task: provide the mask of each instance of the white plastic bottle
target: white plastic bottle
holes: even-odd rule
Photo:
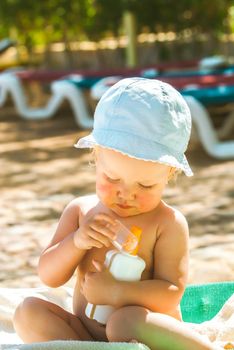
[[[138,245],[141,234],[141,229],[135,226],[129,231],[124,227],[124,235],[126,235],[126,229],[129,234],[128,240],[123,240],[120,251],[118,250],[111,250],[107,252],[105,261],[105,265],[109,270],[115,279],[123,281],[137,281],[141,279],[141,275],[145,267],[145,261],[137,255]],[[95,305],[88,303],[85,310],[86,316],[97,321],[102,324],[106,324],[109,317],[115,310],[114,306],[106,305]],[[119,242],[118,245],[114,244],[115,246],[119,246]],[[132,249],[133,245],[136,248]]]

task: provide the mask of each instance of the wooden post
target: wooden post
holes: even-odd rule
[[[126,55],[126,63],[127,67],[135,67],[137,64],[137,54],[136,45],[137,41],[136,34],[136,21],[135,16],[132,12],[128,11],[124,11],[124,30],[127,38]]]

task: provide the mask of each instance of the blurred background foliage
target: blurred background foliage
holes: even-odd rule
[[[0,0],[0,37],[8,37],[13,35],[24,44],[29,47],[33,45],[59,41],[70,41],[86,39],[94,40],[98,40],[109,34],[116,36],[121,33],[121,28],[122,16],[125,10],[130,10],[136,15],[137,21],[137,30],[139,34],[144,31],[155,32],[166,32],[171,31],[181,34],[188,29],[197,33],[211,32],[215,35],[228,32],[233,29],[233,24],[230,19],[232,6],[234,6],[234,0],[214,0],[210,1],[206,0],[182,0],[178,1],[172,0],[146,0],[142,1],[136,0],[51,0],[42,1],[19,0]]]
[[[15,40],[26,48],[29,54],[35,46],[42,45],[46,50],[52,43],[61,42],[65,43],[65,50],[69,51],[71,43],[86,40],[97,41],[111,36],[117,38],[124,33],[123,20],[124,11],[130,11],[135,15],[137,27],[137,33],[148,33],[173,32],[179,37],[197,36],[203,34],[209,34],[211,38],[217,39],[221,34],[231,34],[234,30],[234,0],[181,0],[177,1],[172,0],[61,0],[33,1],[29,0],[0,0],[0,38],[9,37]]]

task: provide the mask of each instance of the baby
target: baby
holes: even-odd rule
[[[73,300],[73,314],[50,302],[33,297],[25,299],[16,310],[14,318],[15,329],[24,342],[36,342],[59,339],[115,341],[142,341],[136,330],[136,325],[142,323],[146,325],[163,322],[167,324],[181,324],[180,302],[186,285],[188,270],[188,226],[185,218],[178,210],[168,205],[162,200],[163,192],[168,182],[178,171],[182,171],[188,176],[192,176],[192,172],[184,154],[189,140],[191,128],[191,118],[189,109],[181,95],[171,86],[160,81],[141,78],[128,78],[120,81],[109,89],[103,96],[97,106],[94,117],[94,127],[91,134],[79,140],[75,147],[80,148],[93,148],[96,167],[96,194],[75,199],[65,208],[51,242],[41,254],[38,271],[42,282],[51,287],[59,287],[66,283],[75,272],[77,277]],[[117,281],[103,265],[107,251],[113,248],[112,242],[115,238],[115,233],[112,228],[117,219],[128,228],[134,225],[140,227],[142,231],[138,254],[145,261],[146,267],[139,282]],[[110,316],[105,326],[84,315],[87,303],[113,305],[117,309]]]

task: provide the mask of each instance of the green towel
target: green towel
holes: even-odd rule
[[[227,300],[234,292],[234,282],[216,282],[218,283],[213,283],[197,285],[189,285],[186,289],[181,302],[181,308],[183,320],[186,322],[199,323],[212,319],[219,311]]]

